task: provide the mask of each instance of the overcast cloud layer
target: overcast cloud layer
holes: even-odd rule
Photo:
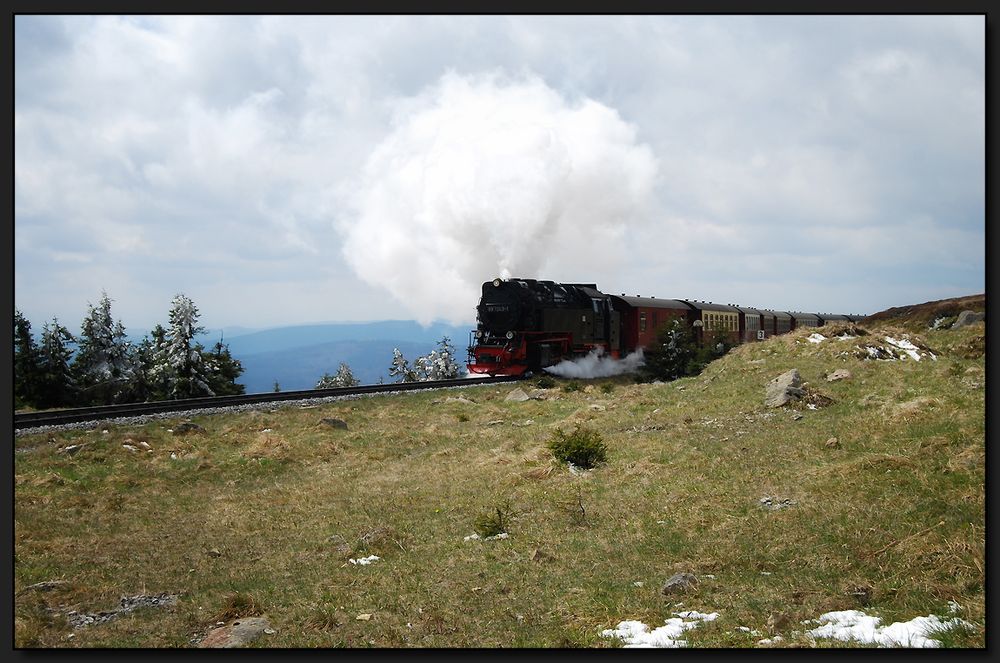
[[[114,299],[113,314],[132,329],[164,322],[172,295],[182,291],[196,302],[207,326],[268,326],[323,321],[413,318],[473,322],[479,283],[498,274],[596,283],[607,292],[691,298],[784,309],[867,313],[894,306],[984,291],[985,19],[953,16],[719,17],[97,17],[17,16],[15,20],[15,304],[37,327],[54,316],[73,330],[104,289]]]

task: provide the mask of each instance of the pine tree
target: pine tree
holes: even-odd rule
[[[127,383],[120,397],[122,402],[145,402],[165,398],[166,382],[157,388],[156,381],[153,376],[158,345],[162,340],[166,331],[158,324],[153,331],[153,337],[145,336],[140,343],[133,348],[131,354],[132,370]]]
[[[205,364],[209,372],[209,386],[216,395],[237,395],[245,393],[245,386],[235,381],[245,370],[240,361],[232,357],[228,345],[224,345],[221,338],[213,348],[211,352],[204,355]]]
[[[40,353],[32,335],[30,322],[19,311],[15,309],[14,326],[14,385],[15,409],[30,405],[36,405],[40,387]]]
[[[114,323],[111,314],[111,301],[105,292],[97,307],[88,304],[88,313],[81,326],[81,334],[78,339],[79,346],[73,365],[84,402],[108,404],[122,400],[134,369],[130,344],[126,339],[125,330],[121,322]]]
[[[179,293],[172,301],[172,305],[169,315],[169,327],[166,331],[164,339],[157,352],[153,374],[154,380],[163,380],[166,385],[167,397],[173,399],[187,398],[214,394],[210,386],[203,358],[203,347],[194,341],[195,336],[204,332],[204,328],[197,325],[198,310],[191,299]]]
[[[669,381],[700,372],[701,368],[697,359],[699,349],[695,335],[689,327],[678,320],[673,320],[671,324],[663,326],[658,332],[656,342],[644,350],[644,372],[649,378]]]
[[[163,400],[169,398],[171,369],[166,359],[167,337],[167,331],[162,325],[158,324],[152,329],[149,340],[144,338],[143,346],[138,355],[137,359],[142,366],[141,370],[147,394],[143,400]]]
[[[347,387],[352,387],[360,384],[360,380],[356,379],[347,363],[341,362],[335,376],[328,373],[324,373],[323,377],[317,382],[314,388],[319,389]]]
[[[413,362],[417,379],[423,381],[454,379],[459,376],[460,367],[454,358],[454,349],[450,342],[449,337],[445,336],[439,343],[438,349],[433,350],[427,355],[419,357]]]
[[[347,387],[351,387],[360,385],[360,380],[355,377],[348,364],[341,362],[338,369],[335,379],[340,386]]]
[[[415,371],[409,367],[409,363],[398,348],[394,348],[393,352],[394,354],[392,363],[389,370],[389,376],[399,378],[394,382],[411,382],[417,380],[417,375]]]
[[[77,390],[71,367],[72,351],[69,346],[75,340],[66,327],[60,325],[56,317],[51,322],[44,325],[41,342],[39,367],[40,371],[39,390],[37,406],[43,408],[66,406],[75,405]]]

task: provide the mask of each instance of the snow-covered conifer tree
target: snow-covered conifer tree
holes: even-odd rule
[[[81,326],[81,334],[78,338],[79,346],[73,367],[78,377],[79,385],[86,401],[104,404],[120,401],[134,370],[131,345],[126,339],[125,330],[121,322],[114,323],[111,314],[111,301],[105,292],[97,307],[88,304],[88,313]]]
[[[417,375],[415,371],[409,367],[409,363],[398,348],[394,348],[393,352],[394,354],[392,364],[389,370],[389,376],[398,378],[395,382],[411,382],[417,380]]]
[[[167,387],[167,397],[175,399],[215,394],[210,387],[203,356],[203,346],[193,341],[196,335],[204,332],[204,328],[197,325],[199,312],[192,300],[182,294],[178,294],[172,301],[172,307],[169,314],[169,325],[163,341],[158,349],[153,374],[153,379],[163,379]]]
[[[428,355],[418,357],[414,363],[415,372],[418,380],[424,381],[453,379],[459,377],[460,365],[454,360],[454,349],[450,342],[449,337],[445,336],[439,343],[439,348],[431,351]]]
[[[136,349],[134,360],[136,367],[129,385],[129,398],[131,402],[137,402],[161,400],[168,398],[169,386],[168,378],[170,373],[163,350],[166,344],[166,331],[161,324],[156,324],[149,336],[144,337]]]
[[[136,345],[132,346],[131,358],[132,368],[129,378],[120,396],[120,402],[134,403],[163,398],[163,394],[157,393],[152,376],[155,360],[157,343],[154,329],[154,340],[147,336]],[[157,325],[157,329],[161,332],[161,338],[164,331],[161,326]]]
[[[360,380],[356,379],[347,363],[341,362],[336,374],[331,376],[327,373],[318,381],[315,387],[317,389],[329,388],[350,387],[360,385]]]

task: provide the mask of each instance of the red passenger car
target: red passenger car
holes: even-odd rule
[[[628,296],[624,295],[618,296],[611,296],[612,306],[620,313],[624,346],[630,352],[642,347],[648,347],[655,341],[659,329],[675,320],[679,320],[686,325],[690,325],[695,319],[695,310],[682,300],[662,299],[652,297]]]

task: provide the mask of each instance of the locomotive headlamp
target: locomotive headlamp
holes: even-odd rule
[[[493,283],[494,287],[499,287],[501,284],[501,279],[497,278],[495,279],[494,279],[492,283]]]
[[[477,329],[474,334],[477,339],[482,338],[483,333],[482,330]]]
[[[506,332],[506,337],[509,341],[510,340],[514,338],[514,333],[513,331],[510,331]]]

